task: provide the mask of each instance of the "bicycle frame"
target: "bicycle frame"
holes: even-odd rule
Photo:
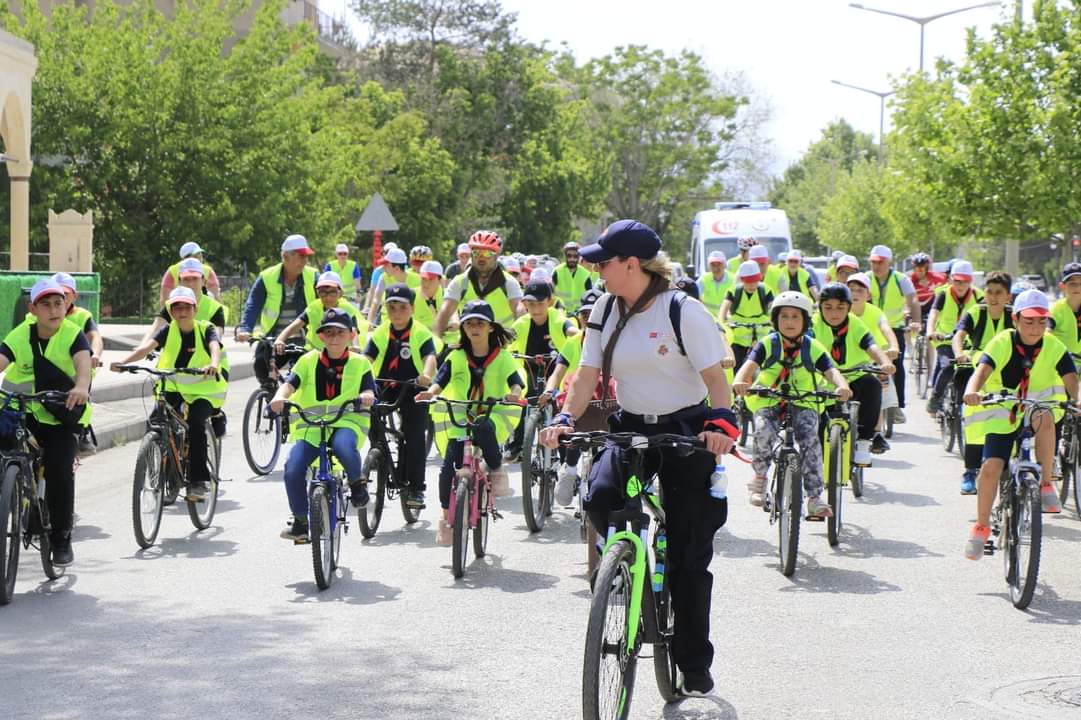
[[[855,448],[854,438],[856,434],[855,429],[858,425],[858,417],[859,401],[849,401],[847,410],[831,413],[827,410],[827,422],[825,427],[824,440],[828,442],[831,429],[836,426],[840,428],[842,441],[841,466],[839,475],[841,487],[849,485],[849,479],[852,471]],[[823,443],[823,477],[827,482],[830,477],[830,453]]]

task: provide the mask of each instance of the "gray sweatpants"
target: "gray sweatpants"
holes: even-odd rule
[[[810,497],[819,497],[823,489],[822,468],[823,459],[819,433],[819,413],[814,410],[788,405],[788,413],[794,413],[793,422],[795,440],[800,450],[801,468],[805,493]],[[756,476],[767,477],[772,460],[772,448],[779,441],[782,429],[779,406],[771,406],[757,411],[754,416],[753,468]]]

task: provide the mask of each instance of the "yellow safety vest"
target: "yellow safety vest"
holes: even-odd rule
[[[552,273],[555,281],[553,285],[557,297],[568,310],[573,309],[575,313],[580,303],[581,296],[585,293],[587,286],[592,280],[591,273],[580,265],[572,272],[565,263],[558,264]]]
[[[1066,298],[1062,297],[1051,306],[1051,317],[1054,322],[1054,328],[1050,331],[1052,335],[1064,343],[1070,353],[1081,354],[1081,327]]]
[[[502,399],[511,391],[507,379],[513,373],[517,374],[517,367],[511,354],[504,349],[500,351],[494,361],[485,368],[483,376],[483,396],[479,399]],[[469,399],[470,381],[470,369],[466,351],[460,348],[449,352],[445,362],[450,363],[451,377],[441,394],[448,399],[461,400]],[[435,401],[431,407],[431,414],[436,432],[436,442],[439,452],[445,455],[449,440],[465,438],[466,429],[457,427],[451,421],[445,405]],[[521,419],[521,409],[513,406],[496,404],[492,409],[490,417],[495,427],[498,444],[506,443]],[[454,418],[461,423],[466,414],[463,409],[455,408]],[[524,386],[522,379],[519,375],[519,385]]]
[[[866,301],[863,307],[863,314],[857,315],[853,310],[852,314],[861,319],[874,338],[877,345],[884,351],[890,346],[888,340],[880,326],[880,320],[885,314],[877,307]]]
[[[748,323],[761,323],[766,324],[770,323],[769,307],[772,302],[772,296],[767,288],[760,283],[754,292],[748,293],[741,284],[732,290],[733,297],[728,318],[729,322]],[[751,328],[730,328],[732,336],[731,342],[742,347],[751,347],[756,336]],[[769,328],[763,327],[757,332],[757,338],[762,338],[769,332]]]
[[[15,355],[15,359],[8,365],[1,388],[10,392],[34,393],[38,391],[34,371],[34,357],[30,336],[31,323],[24,321],[9,332],[4,341]],[[69,352],[71,346],[82,329],[65,318],[56,333],[48,339],[43,355],[44,359],[54,365],[74,382],[76,373],[73,359]],[[49,425],[60,425],[59,421],[38,402],[32,402],[28,406],[31,415],[41,423]],[[79,419],[79,424],[85,426],[90,424],[92,412],[89,401]]]
[[[873,340],[874,336],[861,319],[850,312],[848,316],[848,328],[845,337],[845,355],[842,363],[835,360],[835,364],[844,369],[873,362],[868,352],[859,346],[865,336],[870,334]],[[820,311],[812,317],[812,331],[814,339],[821,343],[826,352],[830,353],[833,345],[834,337],[834,330],[821,316]],[[866,374],[861,372],[848,376],[852,381]],[[834,386],[826,380],[824,389],[833,389]]]
[[[895,329],[901,327],[904,323],[904,313],[906,305],[905,297],[901,290],[900,281],[903,276],[895,270],[890,270],[890,274],[885,283],[884,294],[877,278],[874,274],[870,274],[871,288],[871,301],[884,312],[891,327]]]
[[[200,399],[207,399],[214,408],[221,408],[225,401],[228,382],[220,372],[218,378],[183,374],[179,374],[166,379],[166,391],[179,393],[188,404]],[[165,342],[161,349],[157,364],[158,369],[175,369],[178,355],[181,348],[181,329],[174,319],[169,325]],[[194,320],[195,342],[194,351],[188,366],[193,369],[209,366],[211,360],[210,354],[205,347],[205,338],[207,330],[211,325],[209,321]],[[223,371],[227,371],[228,367],[224,349],[222,349],[220,366]]]
[[[417,321],[414,315],[409,328],[410,332],[409,345],[401,349],[401,359],[406,360],[411,360],[418,376],[422,373],[424,358],[422,354],[422,347],[428,339],[434,339],[433,335],[427,326]],[[371,339],[377,349],[377,356],[372,360],[373,372],[380,373],[383,367],[390,337],[391,324],[387,321],[379,325],[372,334]]]
[[[352,284],[354,279],[354,272],[357,266],[356,262],[348,258],[344,266],[339,263],[337,257],[331,259],[327,264],[333,272],[337,273],[342,281],[344,286]]]
[[[260,273],[259,277],[262,279],[266,295],[259,322],[259,329],[263,335],[270,334],[280,314],[284,295],[281,279],[282,264],[278,263]],[[305,266],[301,275],[297,280],[298,286],[295,290],[302,293],[304,306],[307,307],[312,301],[316,299],[314,286],[318,275],[313,267]]]
[[[459,311],[469,300],[484,299],[492,308],[496,322],[506,328],[512,327],[515,317],[505,290],[502,284],[495,290],[483,297],[479,296],[474,288],[474,284],[469,280],[469,272],[465,272],[451,282],[461,282],[464,286],[459,305]]]
[[[721,307],[728,292],[735,288],[735,278],[732,272],[726,271],[723,280],[715,281],[711,273],[707,273],[697,280],[700,292],[700,299],[716,322]]]
[[[798,267],[795,278],[788,272],[787,267],[782,269],[783,276],[787,279],[788,285],[787,289],[800,292],[810,298],[812,297],[810,291],[810,274],[804,267]]]
[[[317,400],[316,370],[322,350],[310,350],[294,364],[293,371],[301,381],[299,396],[294,396],[294,401],[310,413],[316,413],[320,418],[329,419],[336,415],[340,406],[355,400],[360,394],[365,376],[372,375],[372,367],[367,357],[350,352],[343,371],[340,391],[335,398],[327,400]],[[370,424],[370,413],[349,410],[336,422],[332,424],[331,428],[348,428],[354,430],[357,436],[357,448],[361,447],[365,442]],[[297,416],[293,416],[290,428],[291,436],[318,448],[320,441],[320,429],[307,424]],[[330,432],[326,438],[330,441]]]
[[[174,286],[174,287],[179,286],[179,271],[180,261],[170,266],[168,270],[171,276]],[[200,261],[202,262],[204,281],[208,279],[213,272],[213,268],[208,263]]]
[[[549,337],[549,349],[559,352],[567,340],[564,331],[565,315],[554,308],[549,308],[547,315],[547,329]],[[513,353],[525,354],[532,321],[530,315],[526,314],[514,321],[513,327],[516,337],[510,346]]]
[[[321,323],[323,314],[327,311],[322,301],[317,299],[307,306],[303,314],[307,317],[306,342],[310,349],[322,350],[325,346],[318,336],[318,328]],[[369,333],[369,323],[355,306],[346,300],[339,298],[335,307],[347,313],[354,321],[356,325],[358,341],[362,343]]]
[[[973,288],[966,294],[963,307],[959,307],[953,296],[949,286],[942,286],[935,292],[945,296],[945,302],[937,317],[934,332],[943,335],[948,335],[953,333],[962,312],[976,306],[981,298],[979,291]],[[937,347],[950,345],[950,340],[934,341],[933,346]]]
[[[1004,331],[1013,329],[1012,308],[1008,305],[1004,307],[1002,315],[997,321],[991,319],[986,305],[979,304],[967,310],[965,314],[972,317],[974,326],[973,332],[966,337],[966,345],[974,352],[983,350],[995,336]]]
[[[781,282],[785,274],[781,269],[775,265],[770,264],[766,266],[763,276],[762,284],[776,296],[781,292]]]
[[[802,392],[825,389],[825,379],[820,384],[816,377],[818,371],[814,369],[819,359],[826,351],[822,344],[806,335],[801,337],[801,348],[791,367],[787,380],[792,392]],[[783,340],[775,331],[761,340],[766,356],[754,381],[755,385],[778,388],[780,373],[782,369]],[[779,404],[780,400],[776,398],[748,395],[746,399],[747,406],[752,412]],[[810,399],[797,402],[796,406],[819,410],[824,409],[824,401]]]

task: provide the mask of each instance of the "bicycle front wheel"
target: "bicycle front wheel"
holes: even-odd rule
[[[841,482],[844,446],[841,437],[841,428],[836,425],[831,425],[829,435],[827,453],[829,473],[826,479],[828,486],[828,500],[834,515],[827,520],[827,535],[830,546],[836,546],[839,542],[842,525],[842,508],[843,490]]]
[[[634,546],[624,539],[613,544],[604,554],[596,578],[587,627],[582,676],[583,702],[583,719],[588,720],[623,720],[629,716],[634,687],[638,648],[629,646],[628,639],[629,623],[639,624],[640,617],[628,618],[632,588],[631,565],[634,559]]]
[[[362,478],[366,481],[369,494],[369,501],[365,506],[357,509],[358,521],[362,536],[367,539],[373,537],[376,533],[380,524],[385,502],[387,481],[389,473],[387,465],[388,461],[382,449],[374,446],[368,453],[363,463]]]
[[[783,489],[778,500],[780,517],[778,525],[779,539],[779,556],[782,574],[789,578],[795,571],[799,544],[800,522],[802,515],[802,486],[797,464],[799,459],[794,455],[789,455],[777,470],[781,475],[779,481]]]
[[[219,485],[219,476],[221,453],[221,441],[215,432],[211,422],[208,418],[205,424],[205,430],[207,441],[207,473],[208,477],[206,494],[204,499],[198,502],[188,501],[187,506],[189,517],[194,527],[199,530],[204,530],[210,527],[216,511],[217,500]]]
[[[1010,588],[1011,601],[1016,608],[1023,609],[1029,605],[1036,587],[1039,569],[1042,534],[1042,512],[1038,481],[1025,482],[1023,477],[1020,493],[1010,497],[1011,511],[1008,529],[1010,545],[1007,562],[1007,578]]]
[[[477,523],[473,529],[473,544],[474,554],[476,558],[481,558],[485,556],[490,524],[490,516],[487,508],[488,494],[488,488],[482,483],[479,488],[477,501],[479,510],[479,515]]]
[[[469,536],[469,484],[472,480],[471,476],[458,476],[454,497],[452,499],[454,516],[452,526],[453,535],[452,550],[452,573],[455,578],[459,578],[464,575],[467,559]]]
[[[282,419],[280,415],[274,414],[267,416],[271,395],[263,388],[259,388],[248,398],[243,417],[243,444],[246,460],[252,471],[259,475],[268,475],[276,465],[282,445]]]
[[[21,519],[19,502],[20,488],[19,468],[15,465],[9,465],[0,481],[0,605],[6,605],[12,600],[18,567],[21,541]]]
[[[145,434],[137,454],[134,473],[132,503],[132,517],[134,534],[137,544],[144,549],[151,547],[154,543],[159,530],[164,504],[166,487],[165,466],[160,437],[156,430]]]
[[[530,532],[535,533],[543,529],[547,515],[547,509],[550,485],[548,476],[551,468],[551,450],[539,444],[539,432],[543,425],[543,417],[539,409],[528,414],[525,422],[523,437],[521,469],[523,513]]]
[[[310,514],[310,525],[309,529],[315,579],[319,589],[324,590],[329,587],[333,579],[334,561],[334,550],[331,526],[332,520],[330,502],[326,486],[321,483],[314,483],[309,494]]]

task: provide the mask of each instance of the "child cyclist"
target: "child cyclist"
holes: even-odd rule
[[[276,337],[274,347],[275,354],[282,354],[288,339],[303,332],[305,336],[306,346],[310,349],[322,350],[324,346],[317,331],[323,316],[328,310],[336,308],[346,313],[352,321],[358,337],[362,340],[368,336],[369,325],[358,309],[344,298],[343,284],[338,274],[332,271],[321,273],[316,282],[316,291],[317,299],[308,305],[303,312]]]
[[[721,307],[718,319],[722,326],[728,322],[768,324],[769,320],[769,308],[774,299],[773,294],[762,283],[763,275],[758,263],[749,259],[740,265],[737,274],[738,286],[729,291]],[[740,327],[731,329],[731,344],[735,367],[741,367],[748,352],[755,343],[755,334],[752,328]]]
[[[417,394],[417,401],[429,400],[441,394],[451,400],[502,400],[519,404],[524,384],[512,355],[504,348],[510,341],[509,333],[495,320],[492,307],[484,300],[472,300],[461,308],[460,345],[449,353],[429,390]],[[481,448],[489,471],[493,492],[497,496],[510,494],[506,470],[502,466],[501,445],[507,441],[520,420],[520,408],[495,404],[487,417],[478,419],[474,428],[474,440]],[[436,431],[436,444],[444,458],[439,478],[440,501],[443,512],[437,531],[437,544],[451,545],[453,532],[447,521],[452,477],[463,465],[465,429],[451,424],[448,409],[435,404],[431,409]],[[455,418],[464,418],[466,414],[463,408],[455,408]]]
[[[873,361],[882,367],[883,374],[892,375],[895,370],[893,363],[877,344],[872,333],[861,319],[852,314],[852,297],[848,287],[841,283],[830,283],[822,289],[819,298],[819,312],[813,317],[812,336],[823,345],[836,365],[844,370]],[[880,412],[882,397],[881,383],[876,376],[861,372],[847,376],[854,399],[859,401],[858,429],[854,463],[861,466],[871,466],[871,446]]]
[[[34,320],[25,320],[9,332],[0,346],[0,372],[6,371],[2,387],[9,392],[33,393],[47,390],[68,391],[67,403],[52,409],[35,402],[28,407],[27,425],[43,451],[47,502],[51,521],[52,563],[59,566],[69,566],[74,560],[70,539],[73,524],[76,441],[72,425],[85,426],[90,422],[89,388],[91,375],[91,345],[78,325],[64,319],[67,311],[64,287],[50,278],[37,281],[31,288],[29,310]],[[9,542],[19,542],[13,536]]]
[[[824,347],[807,334],[811,326],[812,302],[807,296],[794,290],[781,293],[770,307],[770,321],[775,330],[754,346],[738,371],[732,388],[737,394],[746,396],[752,383],[776,389],[784,382],[796,393],[819,389],[820,375],[834,385],[841,401],[849,400],[852,393],[844,377],[837,369]],[[823,403],[813,399],[803,400],[793,404],[771,397],[748,396],[746,403],[755,416],[754,454],[753,465],[755,477],[748,485],[751,505],[761,506],[773,447],[778,440],[784,413],[794,413],[795,436],[801,450],[801,462],[808,516],[824,518],[832,516],[831,507],[822,500],[822,453],[819,435],[819,416]]]
[[[967,365],[980,356],[991,340],[1002,331],[1013,329],[1012,309],[1008,304],[1011,297],[1010,291],[1012,281],[1010,275],[1000,271],[992,271],[986,277],[983,302],[965,312],[956,326],[952,343],[956,361]],[[965,444],[964,471],[960,490],[961,494],[976,495],[976,480],[983,458],[984,437],[972,432],[967,421],[965,425]],[[956,368],[954,382],[959,396],[963,396],[968,381],[974,372],[973,368]]]
[[[308,351],[297,360],[284,384],[278,389],[270,405],[273,412],[281,413],[286,400],[299,393],[295,402],[303,408],[332,418],[338,412],[339,406],[359,400],[363,406],[370,407],[376,400],[374,379],[370,362],[365,356],[348,352],[357,335],[353,320],[344,310],[333,308],[324,313],[317,330],[324,349]],[[284,479],[292,520],[280,536],[299,544],[308,543],[308,498],[305,480],[309,466],[319,456],[320,428],[311,426],[296,417],[289,433],[296,441],[285,464]],[[354,506],[363,507],[368,503],[368,493],[363,477],[359,448],[364,443],[371,416],[354,408],[347,411],[332,426],[329,444],[345,472]]]
[[[899,354],[899,345],[895,334],[884,312],[877,306],[870,302],[870,278],[864,273],[858,272],[848,275],[847,283],[852,299],[852,314],[863,321],[874,338],[877,345],[885,354],[891,365]],[[887,409],[883,408],[880,414],[871,443],[871,454],[883,454],[891,448],[883,436],[881,431]],[[886,405],[887,391],[896,403],[896,388],[893,378],[887,378],[883,383],[883,405]]]
[[[1006,393],[1035,400],[1078,400],[1078,383],[1075,365],[1065,346],[1056,337],[1045,333],[1050,312],[1046,296],[1039,290],[1029,290],[1018,295],[1013,304],[1014,329],[999,333],[987,344],[967,385],[964,396],[966,428],[984,437],[983,460],[977,480],[977,518],[963,552],[968,559],[979,560],[990,533],[990,515],[1002,473],[1013,452],[1022,422],[1021,409],[1005,403],[982,406],[983,393]],[[1061,506],[1052,482],[1053,458],[1055,451],[1055,421],[1064,415],[1062,409],[1050,413],[1038,410],[1033,416],[1036,455],[1041,467],[1041,498],[1043,513],[1061,513]]]

